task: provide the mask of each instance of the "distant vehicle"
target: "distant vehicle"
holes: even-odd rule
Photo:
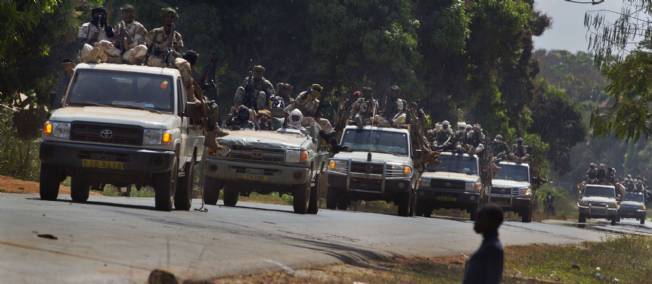
[[[319,207],[319,179],[324,170],[326,160],[329,155],[327,151],[320,151],[320,140],[316,129],[311,128],[306,131],[314,131],[313,135],[308,135],[296,129],[282,128],[276,131],[261,131],[247,130],[231,131],[229,135],[218,139],[220,144],[229,148],[228,152],[224,154],[212,155],[207,156],[206,179],[204,193],[205,202],[213,205],[217,203],[220,190],[224,185],[224,204],[231,207],[236,206],[240,195],[248,196],[252,192],[267,194],[275,192],[282,194],[287,193],[293,195],[293,208],[295,213],[304,214],[317,214]]]
[[[350,201],[363,200],[367,201],[376,200],[384,200],[398,205],[398,216],[413,216],[415,212],[416,184],[418,176],[415,172],[412,158],[414,154],[411,145],[410,135],[408,129],[387,128],[368,126],[361,128],[354,126],[347,126],[342,134],[341,145],[345,150],[335,155],[329,160],[327,169],[328,181],[327,208],[347,210]]]
[[[488,191],[488,201],[496,204],[502,207],[506,211],[510,211],[515,212],[521,216],[522,222],[531,222],[532,218],[533,204],[534,200],[533,195],[533,189],[531,179],[530,167],[528,163],[517,163],[504,161],[498,163],[499,170],[492,180],[492,185]]]
[[[645,224],[646,218],[646,211],[645,196],[643,192],[626,192],[620,204],[620,207],[618,211],[619,218],[633,218],[639,220],[641,224]]]
[[[603,218],[611,221],[611,225],[615,225],[619,220],[618,212],[619,208],[615,187],[611,185],[585,184],[580,190],[580,196],[577,205],[579,212],[579,216],[578,220],[580,224],[586,223],[586,219]]]
[[[71,176],[71,199],[76,202],[87,202],[91,187],[101,189],[106,183],[121,187],[134,185],[138,188],[149,184],[155,191],[155,207],[159,210],[172,210],[172,197],[176,210],[189,210],[191,205],[193,168],[202,158],[204,139],[202,124],[192,120],[200,110],[197,103],[189,101],[178,70],[174,69],[129,65],[103,64],[78,64],[76,68],[61,108],[55,110],[43,127],[43,140],[40,146],[40,198],[46,200],[54,200],[58,197],[59,185],[67,176]]]
[[[425,170],[420,179],[418,191],[418,200],[417,215],[424,216],[430,216],[434,209],[444,208],[449,209],[459,209],[466,210],[470,215],[470,217],[473,221],[478,208],[487,186],[481,183],[479,158],[475,155],[451,153],[452,152],[442,152],[439,157],[439,163],[428,166]]]

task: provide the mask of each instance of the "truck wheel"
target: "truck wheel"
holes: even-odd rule
[[[411,196],[410,192],[403,192],[405,193],[400,193],[398,199],[398,214],[399,216],[408,217],[410,214],[410,210]]]
[[[155,209],[161,211],[172,211],[172,198],[176,189],[176,185],[178,177],[178,158],[176,158],[173,163],[171,172],[153,175],[153,185],[155,192]]]
[[[578,219],[578,223],[581,223],[582,224],[586,222],[586,216],[584,214],[580,213]]]
[[[87,201],[89,196],[90,189],[90,185],[88,181],[84,176],[80,175],[74,175],[71,180],[71,197],[72,201],[82,203]]]
[[[319,189],[320,189],[319,176],[317,176],[316,179],[315,186],[311,188],[310,193],[308,208],[307,212],[310,214],[317,214],[319,209],[320,198]]]
[[[470,216],[469,218],[471,221],[475,221],[476,219],[478,206],[477,205],[468,209],[468,212]]]
[[[60,171],[55,167],[41,164],[39,190],[40,188],[40,198],[43,200],[56,200],[58,196],[59,190],[59,186],[61,178]]]
[[[422,203],[417,202],[416,211],[416,215],[419,216],[428,217],[424,215],[426,214],[425,213],[426,209],[424,204]]]
[[[640,224],[643,225],[645,224],[646,218],[644,215],[641,219],[640,217]]]
[[[331,210],[335,210],[337,209],[338,199],[338,195],[339,195],[336,189],[334,188],[329,187],[327,190],[326,207]]]
[[[308,183],[309,184],[298,186],[295,190],[293,196],[293,203],[294,213],[303,214],[307,213],[309,198],[310,200],[310,184]]]
[[[617,216],[616,218],[615,216],[611,218],[611,224],[612,226],[617,224]]]
[[[217,180],[213,178],[205,177],[203,191],[203,198],[205,203],[211,205],[216,205],[218,201],[220,192],[220,186],[218,186],[218,182]]]
[[[192,201],[192,197],[194,174],[194,166],[196,162],[196,156],[194,153],[190,163],[186,163],[184,167],[185,176],[179,178],[177,184],[177,188],[175,192],[174,200],[175,210],[181,210],[186,211],[190,210]]]
[[[522,210],[521,209],[521,214],[522,222],[525,223],[530,223],[532,220],[532,209],[530,208],[526,208]]]
[[[410,197],[411,195],[410,202],[410,212],[409,216],[412,217],[416,216],[417,206],[417,202],[418,202],[417,198],[417,194],[414,192],[410,191]]]
[[[224,189],[224,198],[223,196],[224,205],[230,207],[235,207],[238,201],[239,197],[239,191],[231,186],[225,186]]]

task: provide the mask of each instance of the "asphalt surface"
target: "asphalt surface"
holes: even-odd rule
[[[298,268],[336,263],[366,265],[371,258],[398,256],[435,256],[469,254],[479,245],[480,237],[472,232],[472,222],[447,219],[418,217],[408,218],[379,214],[322,210],[316,215],[299,215],[291,213],[292,207],[245,203],[235,208],[208,206],[208,212],[154,212],[152,198],[116,198],[92,196],[87,204],[72,203],[67,200],[41,201],[34,195],[0,194],[0,283],[51,283],[55,282],[78,283],[100,282],[105,283],[143,283],[152,269],[160,268],[170,270],[182,279],[201,279],[273,269],[291,271]],[[601,241],[610,233],[555,224],[506,222],[500,232],[504,245],[518,245],[534,243],[565,244],[586,241]],[[199,207],[200,200],[194,200],[195,208]]]

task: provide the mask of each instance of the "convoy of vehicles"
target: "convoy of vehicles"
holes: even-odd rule
[[[579,210],[578,222],[581,224],[585,223],[587,219],[593,219],[600,218],[609,220],[613,226],[619,221],[619,206],[616,193],[616,189],[614,185],[588,184],[583,184],[581,190],[577,205]]]
[[[317,214],[319,207],[319,181],[324,169],[328,153],[320,150],[320,140],[317,133],[310,135],[298,130],[282,128],[276,131],[261,131],[247,130],[231,131],[230,135],[218,139],[219,144],[229,149],[216,154],[207,156],[207,166],[205,170],[205,178],[204,199],[207,204],[217,204],[220,188],[224,187],[224,205],[234,207],[240,195],[248,196],[252,192],[267,194],[273,192],[292,194],[294,212],[302,214],[306,213]]]
[[[503,161],[498,163],[498,169],[496,174],[492,180],[492,186],[490,187],[487,195],[488,201],[501,206],[506,211],[511,211],[519,214],[523,222],[531,222],[534,202],[533,188],[530,167],[528,163],[518,163]]]
[[[450,209],[460,209],[465,210],[470,214],[470,218],[474,219],[487,186],[482,183],[480,175],[480,164],[479,159],[476,155],[462,154],[447,152],[442,152],[439,157],[439,163],[430,165],[425,170],[420,179],[418,190],[418,196],[417,215],[429,217],[435,209],[443,208]]]
[[[328,162],[327,174],[328,178],[327,208],[347,210],[350,201],[365,200],[384,200],[398,205],[398,216],[411,216],[415,215],[416,195],[416,186],[418,175],[415,171],[412,159],[414,155],[408,130],[404,129],[367,126],[360,128],[356,126],[348,126],[344,130],[341,140],[343,151],[333,156]]]
[[[182,85],[179,71],[175,69],[128,65],[100,64],[78,64],[63,101],[63,107],[54,111],[43,127],[43,140],[40,146],[40,198],[46,200],[54,200],[58,198],[60,183],[67,177],[71,177],[71,199],[76,202],[88,201],[90,187],[101,189],[106,183],[121,187],[134,185],[138,188],[149,185],[155,189],[155,209],[168,211],[174,208],[178,210],[189,210],[192,196],[193,166],[202,160],[204,137],[201,126],[190,119],[198,109],[196,103],[189,101]]]

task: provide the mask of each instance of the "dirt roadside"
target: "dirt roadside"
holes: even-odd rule
[[[26,193],[39,194],[39,183],[34,181],[27,181],[14,178],[13,177],[3,176],[0,175],[0,192],[11,193]],[[69,187],[61,185],[60,188],[60,193],[68,194],[70,191]]]

